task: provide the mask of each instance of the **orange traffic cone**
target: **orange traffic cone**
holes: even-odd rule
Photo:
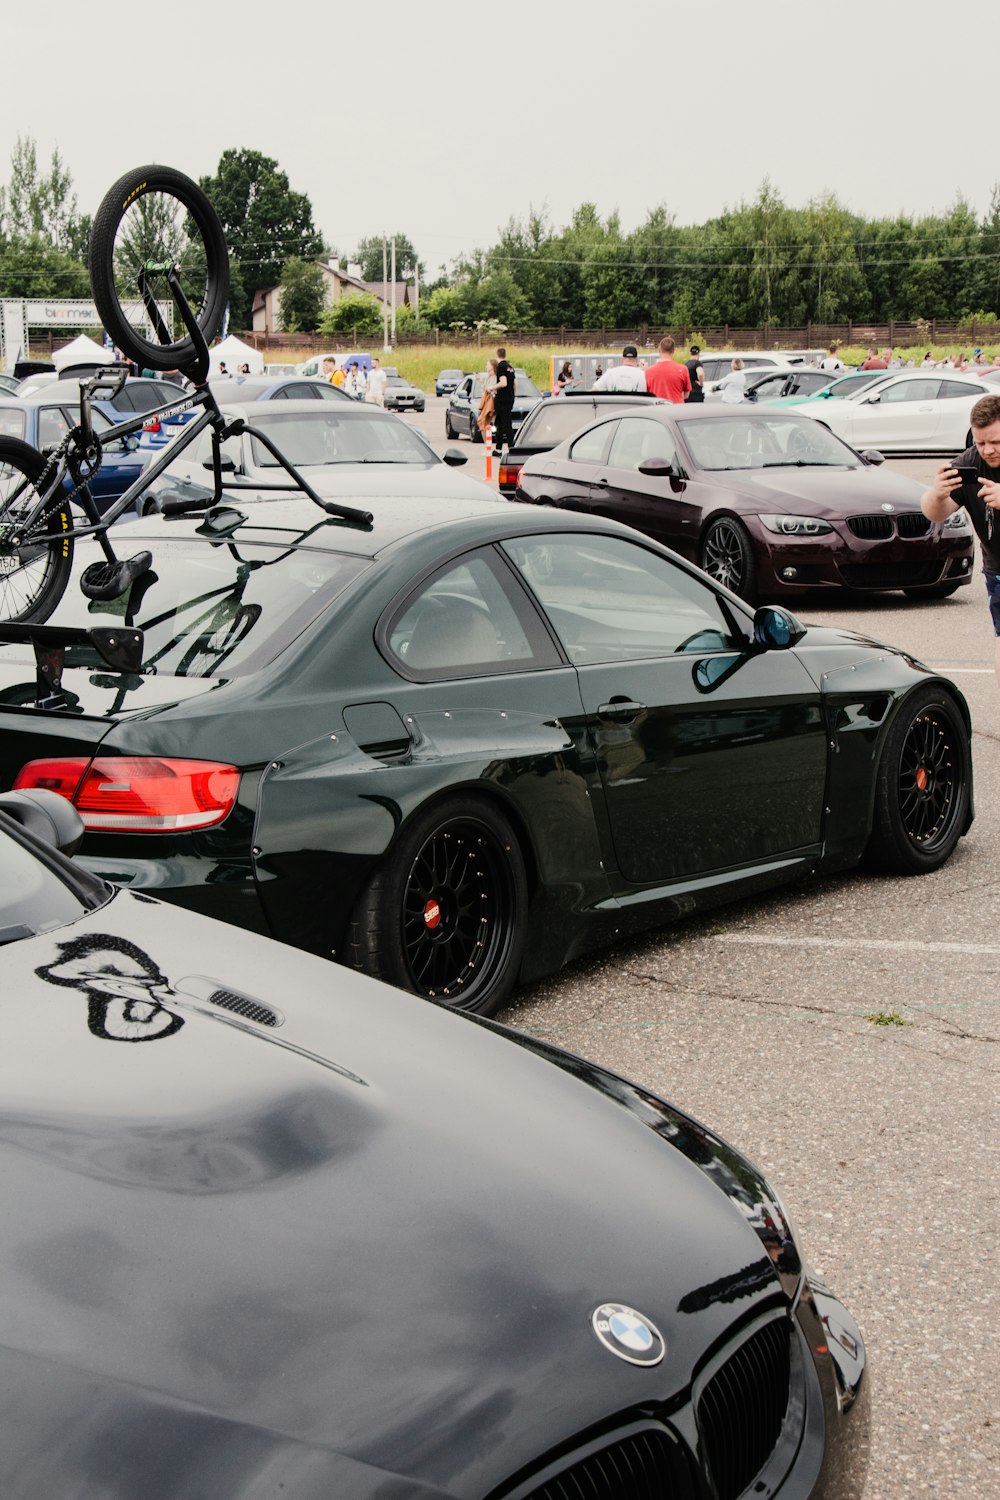
[[[488,424],[484,434],[484,439],[486,447],[485,479],[492,480],[493,476],[492,462],[493,452],[492,425]]]

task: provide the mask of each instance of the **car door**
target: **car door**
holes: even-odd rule
[[[449,409],[452,425],[456,432],[472,436],[475,419],[478,415],[478,400],[473,411],[473,393],[474,379],[466,376],[453,394],[449,404]]]
[[[595,534],[550,533],[506,541],[504,548],[538,600],[577,671],[584,711],[580,721],[567,727],[592,755],[595,795],[601,798],[608,855],[630,886],[662,885],[777,860],[814,858],[820,844],[828,750],[818,687],[793,650],[758,650],[721,594],[701,575],[628,538]]]
[[[566,453],[539,460],[539,473],[532,477],[531,497],[569,509],[589,513],[603,509],[608,514],[606,489],[598,489],[596,482],[605,462],[620,420],[616,415],[587,429],[568,445]]]
[[[623,416],[616,424],[606,461],[598,467],[590,483],[591,509],[627,524],[665,544],[690,553],[701,510],[688,502],[683,484],[665,474],[650,476],[640,472],[639,465],[650,459],[661,459],[676,466],[678,461],[676,442],[670,429],[652,416]]]
[[[966,438],[970,425],[971,409],[982,395],[997,393],[989,390],[987,386],[965,380],[942,378],[938,401],[941,421],[938,429],[936,446],[943,451],[955,453],[967,447]]]
[[[925,377],[890,380],[880,384],[870,392],[862,395],[853,412],[853,431],[849,440],[856,446],[912,449],[933,446],[943,420],[939,398],[941,382],[940,377],[929,375]]]

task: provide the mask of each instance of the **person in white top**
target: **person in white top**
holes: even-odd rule
[[[364,401],[366,397],[367,381],[366,371],[362,365],[356,364],[354,371],[354,392],[355,398],[359,401]]]
[[[367,380],[367,391],[364,398],[368,403],[384,406],[385,394],[387,383],[387,377],[377,357],[373,357],[371,372]]]
[[[843,361],[838,357],[835,344],[830,344],[827,356],[820,362],[820,369],[831,371],[839,371],[844,369]]]
[[[631,393],[646,392],[647,388],[644,369],[638,362],[637,347],[628,345],[623,348],[622,365],[610,368],[597,379],[591,389],[597,391],[605,391]]]
[[[730,404],[737,404],[743,402],[745,398],[745,387],[746,379],[743,368],[743,362],[738,356],[732,360],[731,372],[720,381],[718,388],[720,392],[722,402]]]

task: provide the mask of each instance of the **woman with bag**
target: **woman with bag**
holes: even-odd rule
[[[477,424],[484,442],[493,426],[495,415],[494,393],[497,381],[497,361],[494,357],[487,361],[487,370],[477,418]]]

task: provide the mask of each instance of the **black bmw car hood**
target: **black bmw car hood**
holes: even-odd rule
[[[259,1495],[263,1476],[308,1497],[484,1493],[553,1444],[641,1403],[670,1401],[737,1319],[787,1295],[776,1209],[752,1168],[697,1125],[597,1069],[298,953],[127,892],[75,925],[3,949],[3,1062],[4,1302],[0,1365],[19,1409],[8,1473],[28,1476],[24,1495]],[[602,1301],[624,1302],[659,1327],[667,1355],[653,1370],[623,1362],[600,1345],[590,1319]],[[208,1479],[221,1451],[229,1465],[214,1492]],[[171,1471],[176,1487],[151,1488],[150,1476]],[[191,1486],[176,1478],[178,1462],[192,1465]]]
[[[889,508],[893,511],[920,510],[921,484],[905,476],[870,466],[860,470],[838,467],[790,466],[765,469],[730,470],[718,472],[698,472],[697,477],[753,501],[753,509],[758,512],[801,513],[804,507],[808,514],[834,519]]]

